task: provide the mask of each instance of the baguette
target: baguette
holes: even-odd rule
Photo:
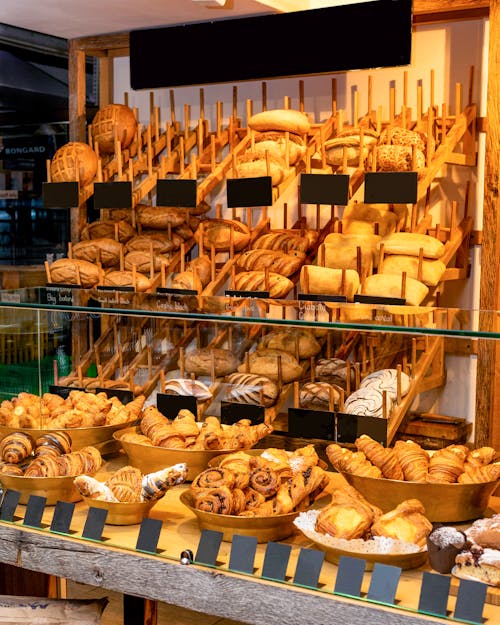
[[[252,115],[248,120],[248,126],[253,130],[262,132],[265,131],[280,131],[294,133],[300,135],[307,133],[310,129],[310,123],[307,115],[300,111],[292,109],[271,109]]]
[[[217,252],[228,251],[230,250],[231,233],[232,231],[234,251],[240,251],[247,246],[250,240],[250,230],[245,224],[238,220],[222,219],[207,219],[202,222],[202,228],[198,228],[195,233],[194,237],[198,244],[209,250],[213,245]],[[203,232],[203,237],[200,233]]]
[[[78,242],[72,246],[72,255],[74,259],[85,260],[92,263],[100,262],[103,267],[108,267],[119,264],[122,248],[122,244],[114,239],[108,238],[95,239]]]
[[[352,301],[354,296],[358,291],[360,284],[359,274],[355,271],[350,269],[345,270],[344,281],[344,287],[342,290],[342,276],[343,270],[339,269],[334,269],[312,265],[304,265],[301,270],[300,275],[300,288],[303,293],[326,295],[345,295],[349,301]]]
[[[444,244],[436,238],[425,234],[405,232],[398,232],[386,237],[383,241],[385,254],[401,254],[406,255],[419,256],[421,248],[425,258],[440,259],[444,252]]]
[[[420,305],[427,295],[429,291],[428,287],[421,282],[410,277],[406,277],[406,284],[405,293],[402,295],[402,276],[391,274],[374,274],[367,277],[360,288],[359,292],[365,295],[380,297],[392,297],[399,298],[404,297],[408,305],[412,306],[416,306]]]
[[[279,362],[281,362],[282,380],[285,384],[295,380],[299,379],[303,376],[304,371],[301,365],[293,355],[283,350],[275,349],[259,349],[249,354],[248,361],[238,366],[239,373],[250,373],[268,377],[275,381],[278,377],[278,368]]]
[[[298,252],[289,254],[280,251],[261,249],[246,250],[237,258],[236,265],[244,270],[263,270],[267,268],[271,271],[288,277],[297,271],[303,263],[306,254]]]
[[[173,228],[185,223],[187,215],[185,208],[158,206],[150,206],[139,204],[137,207],[137,219],[139,224],[149,228],[162,230],[167,229],[169,225]]]
[[[285,297],[292,290],[294,285],[292,281],[285,276],[273,272],[269,272],[267,281],[265,271],[244,271],[235,275],[233,289],[243,291],[269,291],[269,298],[280,298]]]
[[[391,274],[400,275],[404,272],[411,278],[418,279],[419,259],[415,256],[408,255],[388,254],[383,261],[382,267],[378,272],[382,274]],[[428,286],[437,286],[439,283],[447,267],[440,260],[424,259],[422,261],[422,274],[421,281]]]
[[[50,281],[54,283],[65,284],[72,284],[79,285],[84,288],[90,288],[98,284],[100,277],[100,272],[97,265],[85,260],[64,258],[54,261],[50,266]]]
[[[135,272],[135,280],[133,271],[111,271],[104,275],[104,286],[125,287],[134,287],[135,291],[140,292],[144,292],[151,289],[151,281],[143,274],[139,272]]]

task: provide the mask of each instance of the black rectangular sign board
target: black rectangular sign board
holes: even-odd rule
[[[253,425],[265,422],[265,408],[261,406],[240,403],[227,401],[221,401],[221,423],[224,424],[231,425],[242,419],[249,419]]]
[[[348,204],[349,196],[349,175],[339,174],[308,174],[302,173],[300,179],[300,203],[305,204],[339,205],[344,206]]]
[[[197,182],[193,179],[162,179],[157,181],[156,194],[156,206],[167,206],[193,208],[197,206]]]
[[[79,193],[78,182],[44,182],[42,185],[42,196],[44,208],[71,208],[79,205]]]
[[[157,408],[163,415],[169,419],[173,419],[176,417],[180,410],[184,409],[188,410],[195,415],[197,414],[197,401],[195,396],[180,395],[176,395],[165,393],[158,393],[156,398]]]
[[[355,294],[353,298],[354,303],[360,303],[378,305],[405,305],[407,301],[403,298],[388,297],[378,296],[374,296],[362,294]]]
[[[409,203],[413,204],[417,202],[417,180],[418,176],[416,171],[411,171],[407,172],[365,172],[364,203]]]
[[[231,297],[252,298],[269,298],[269,291],[257,291],[237,290],[229,289],[225,291],[225,296]]]
[[[272,189],[272,179],[269,175],[264,177],[233,179],[228,179],[226,184],[227,186],[227,205],[229,208],[238,207],[268,206],[273,204]]]
[[[335,412],[297,408],[289,408],[288,413],[288,430],[291,435],[307,438],[315,438],[333,441],[335,437]]]
[[[119,182],[98,182],[94,183],[94,208],[98,209],[113,208],[132,208],[132,183],[129,181],[121,181]]]

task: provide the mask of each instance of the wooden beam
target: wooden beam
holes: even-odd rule
[[[413,24],[441,21],[450,21],[460,19],[477,19],[488,15],[490,3],[490,0],[414,0],[413,5]]]

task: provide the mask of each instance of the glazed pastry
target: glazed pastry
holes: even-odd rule
[[[375,388],[363,388],[361,387],[348,396],[344,403],[344,413],[365,416],[384,418],[384,394]],[[388,419],[392,408],[392,399],[389,393],[385,393],[385,414]]]
[[[394,509],[379,517],[371,527],[372,534],[376,536],[385,536],[411,543],[416,544],[422,547],[426,544],[426,540],[432,529],[432,524],[425,516],[425,509],[421,502],[417,499],[410,499],[402,502]]]
[[[241,450],[224,456],[219,463],[218,467],[228,469],[235,475],[235,488],[244,489],[248,487],[250,479],[250,473],[251,469],[250,464],[250,456]]]
[[[276,495],[281,483],[279,475],[269,467],[261,467],[259,468],[254,468],[249,475],[249,485],[252,489],[261,494],[267,499]]]
[[[143,476],[141,482],[141,501],[153,501],[160,498],[172,487],[182,483],[186,480],[187,474],[187,463],[179,463],[177,464]]]
[[[331,464],[337,471],[349,473],[355,475],[378,478],[383,478],[381,469],[373,464],[368,460],[363,452],[354,452],[335,443],[327,446],[326,451],[327,456]]]
[[[114,495],[111,489],[105,484],[90,476],[85,475],[81,475],[74,478],[73,482],[77,489],[83,497],[98,500],[112,502],[117,502],[118,500]]]
[[[302,385],[299,392],[299,401],[300,407],[307,408],[312,408],[317,407],[327,409],[331,405],[337,404],[340,399],[342,389],[340,387],[324,382],[307,382]]]
[[[229,386],[227,396],[230,401],[254,405],[262,405],[266,407],[270,407],[276,402],[279,392],[277,384],[268,377],[260,375],[248,373],[232,373],[226,377],[226,381]]]
[[[217,488],[224,486],[230,489],[235,485],[235,476],[228,468],[212,467],[206,469],[197,475],[193,480],[191,484],[191,490],[195,491],[209,489]]]
[[[33,452],[34,444],[33,438],[28,434],[23,432],[13,432],[6,435],[0,442],[0,457],[3,462],[14,464],[18,464],[30,456]]]
[[[197,491],[193,491],[193,504],[194,508],[203,511],[217,514],[230,515],[233,509],[233,496],[230,488],[226,486],[220,486]]]
[[[385,447],[367,435],[363,434],[355,440],[355,444],[358,450],[363,452],[371,463],[380,468],[384,477],[388,479],[403,480],[404,476],[403,471],[398,460],[397,456],[393,450]]]
[[[393,400],[397,400],[397,386],[398,374],[397,369],[392,369],[388,368],[372,372],[363,379],[360,384],[360,388],[375,388],[381,392],[385,391],[390,395]],[[408,393],[410,386],[410,379],[408,375],[401,371],[400,376],[401,398]]]
[[[355,497],[349,489],[337,488],[333,491],[331,502],[320,511],[317,518],[315,529],[320,532],[338,538],[342,538],[348,540],[367,537],[374,520],[382,514],[381,510],[375,511],[373,507],[360,495]]]
[[[417,443],[410,440],[405,441],[397,440],[394,445],[394,451],[402,468],[405,480],[409,481],[426,482],[427,478],[430,458],[428,453]]]
[[[105,482],[118,501],[125,502],[139,502],[142,498],[142,475],[140,470],[134,467],[128,465],[116,471],[109,479]]]

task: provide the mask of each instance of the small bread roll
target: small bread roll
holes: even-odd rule
[[[429,290],[427,286],[421,282],[410,277],[406,278],[405,292],[402,294],[402,276],[391,274],[374,274],[366,278],[359,292],[365,295],[379,297],[399,298],[403,297],[408,305],[415,306],[420,305],[427,295]]]
[[[310,123],[307,115],[301,111],[290,109],[272,109],[252,115],[248,120],[248,127],[257,131],[286,131],[300,135],[307,133],[310,129]]]
[[[401,275],[404,271],[410,278],[418,279],[419,260],[416,256],[406,255],[390,254],[385,256],[381,268],[379,268],[379,273]],[[436,286],[440,281],[446,269],[445,264],[439,260],[424,259],[422,261],[421,273],[422,271],[421,281],[428,286]]]
[[[345,295],[349,301],[352,301],[360,286],[360,280],[359,275],[356,271],[349,269],[345,270],[344,283],[342,290],[342,276],[343,270],[311,265],[306,265],[302,267],[300,275],[300,289],[304,293],[327,295]]]
[[[444,252],[444,244],[436,238],[425,234],[405,232],[398,232],[386,237],[383,241],[385,254],[403,254],[415,256],[419,256],[421,248],[425,258],[440,259]]]

